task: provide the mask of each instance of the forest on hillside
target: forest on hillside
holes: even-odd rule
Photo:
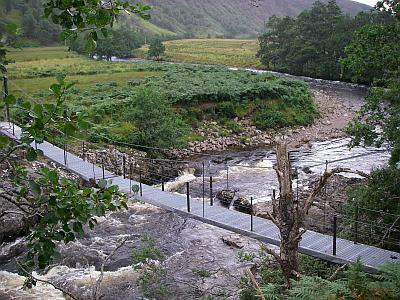
[[[298,17],[282,17],[272,16],[267,23],[267,32],[259,37],[260,49],[257,55],[266,68],[273,70],[293,74],[333,80],[356,80],[349,71],[344,73],[339,61],[346,56],[346,48],[360,29],[367,25],[377,28],[393,28],[392,32],[396,32],[396,25],[395,18],[388,13],[375,11],[369,12],[361,12],[354,17],[345,14],[334,0],[325,4],[317,0],[313,5],[311,9],[303,11]],[[357,81],[368,84],[372,83],[373,72],[369,72],[370,75],[361,76]],[[393,39],[388,38],[386,47],[390,49],[389,44],[393,46],[398,40],[394,35]]]

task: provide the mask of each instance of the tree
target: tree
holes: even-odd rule
[[[164,53],[166,49],[161,40],[157,38],[151,41],[148,52],[148,56],[157,60],[159,60],[161,55],[164,54]]]
[[[359,114],[346,130],[353,136],[352,145],[358,145],[362,144],[380,146],[387,142],[391,147],[392,153],[390,163],[394,168],[400,160],[400,57],[399,53],[400,35],[400,18],[392,24],[384,25],[367,25],[357,31],[352,42],[345,50],[346,56],[341,62],[344,72],[351,75],[353,79],[373,84],[369,89],[365,104]]]
[[[139,48],[144,44],[144,39],[141,33],[140,33],[125,29],[112,29],[104,36],[98,39],[96,49],[90,52],[91,56],[97,55],[100,58],[105,58],[110,61],[113,56],[118,57],[130,57],[132,54],[132,50]],[[75,40],[70,42],[70,49],[80,53],[88,54],[88,52],[85,48],[86,37],[82,36]]]
[[[68,1],[46,0],[44,4],[44,14],[46,18],[50,17],[53,22],[60,25],[63,29],[61,36],[64,39],[75,39],[80,31],[88,31],[86,46],[87,51],[96,49],[100,32],[104,35],[109,27],[113,26],[118,16],[122,12],[126,12],[135,14],[145,19],[149,19],[149,15],[145,13],[152,7],[136,2],[131,5],[129,1],[121,0],[110,0],[106,1],[100,0],[72,0]]]
[[[296,74],[322,78],[336,79],[340,79],[340,66],[337,61],[343,54],[344,47],[350,42],[352,30],[354,23],[350,17],[344,15],[335,1],[330,1],[326,4],[318,1],[313,4],[312,9],[303,11],[297,18],[285,17],[278,17],[274,16],[269,19],[267,26],[269,30],[259,38],[260,44],[260,49],[257,55],[263,64],[275,70]]]
[[[176,148],[185,144],[185,137],[188,131],[188,127],[173,111],[166,97],[154,91],[142,88],[138,90],[135,96],[135,106],[131,111],[126,114],[126,118],[132,120],[138,129],[138,133],[133,138],[136,142],[145,145],[156,146],[163,148],[175,147]]]
[[[274,257],[279,263],[288,287],[291,287],[291,279],[299,279],[299,266],[298,253],[299,243],[306,230],[304,228],[304,222],[316,196],[320,193],[322,189],[330,178],[335,174],[344,172],[353,173],[366,177],[369,176],[363,173],[342,168],[336,168],[332,170],[326,170],[320,179],[317,185],[303,201],[299,201],[295,196],[292,189],[292,173],[289,156],[287,149],[287,144],[282,143],[278,143],[276,147],[277,159],[277,163],[274,167],[277,174],[279,185],[279,198],[273,197],[272,201],[273,207],[273,212],[268,214],[272,221],[279,229],[281,238],[279,255],[273,251],[266,249],[266,251]]]
[[[260,49],[257,55],[260,59],[261,63],[271,69],[283,72],[287,72],[298,75],[303,75],[320,78],[350,80],[349,76],[346,72],[343,76],[339,59],[345,55],[344,50],[351,42],[354,31],[365,25],[380,24],[386,24],[392,22],[393,18],[387,13],[379,12],[362,12],[353,18],[343,14],[340,8],[335,1],[330,1],[325,4],[320,1],[316,1],[310,9],[304,11],[297,17],[278,17],[274,16],[269,19],[267,25],[268,31],[259,37]]]

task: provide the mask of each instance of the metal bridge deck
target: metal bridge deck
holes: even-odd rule
[[[250,215],[216,206],[205,205],[203,214],[203,201],[191,200],[191,213],[187,212],[187,200],[184,196],[168,192],[164,192],[156,188],[142,184],[142,196],[136,195],[136,199],[189,217],[230,231],[248,236],[267,243],[279,246],[280,242],[279,229],[269,220],[253,216],[253,231],[251,231]],[[375,271],[383,264],[387,262],[400,262],[400,253],[389,251],[372,246],[361,244],[355,244],[351,241],[343,239],[337,239],[337,255],[332,255],[333,245],[331,236],[312,231],[306,231],[300,243],[300,253],[336,263],[352,263],[360,256],[363,265],[366,270]],[[71,153],[67,153],[67,164],[64,163],[64,150],[47,142],[37,145],[38,149],[42,150],[45,156],[56,163],[68,169],[82,178],[88,180],[93,178],[98,180],[103,176],[101,168],[90,163]],[[112,178],[114,184],[118,185],[121,192],[130,193],[130,184],[140,184],[117,175],[105,170],[105,178]],[[20,127],[14,126],[14,136],[8,123],[2,122],[0,126],[0,132],[16,140],[20,137],[21,131]]]

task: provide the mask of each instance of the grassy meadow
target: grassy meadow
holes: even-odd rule
[[[66,74],[69,81],[77,81],[76,87],[83,90],[88,89],[95,85],[112,81],[125,86],[129,80],[142,79],[149,76],[158,76],[160,72],[147,71],[138,69],[134,64],[120,63],[113,63],[102,61],[96,61],[69,51],[64,47],[42,47],[38,48],[10,49],[8,53],[8,57],[15,62],[8,65],[8,74],[10,87],[10,91],[15,95],[19,96],[28,94],[32,96],[39,96],[44,94],[52,83],[56,82],[55,77],[60,74]]]
[[[167,60],[188,63],[195,63],[244,67],[254,67],[261,68],[262,66],[258,58],[256,58],[256,54],[259,49],[259,45],[257,40],[222,39],[187,39],[183,40],[165,41],[166,51],[163,58]],[[147,56],[148,46],[144,46],[134,52],[139,57],[146,58]]]
[[[89,134],[89,140],[103,142],[109,139],[123,142],[162,147],[177,147],[202,138],[196,134],[196,129],[212,121],[218,124],[216,130],[228,135],[241,133],[242,127],[234,119],[249,122],[261,129],[308,124],[313,120],[315,109],[308,86],[303,82],[283,79],[267,74],[258,74],[247,71],[232,71],[223,66],[190,65],[186,64],[162,64],[155,62],[140,62],[136,63],[97,61],[68,51],[63,47],[51,47],[47,48],[31,48],[19,50],[10,50],[9,57],[16,62],[8,65],[9,89],[10,93],[27,100],[38,102],[51,101],[49,86],[56,81],[55,77],[62,74],[67,76],[67,82],[76,81],[76,85],[66,94],[66,104],[71,111],[85,112],[92,123]],[[222,63],[235,65],[231,60],[236,57],[236,65],[251,66],[252,51],[246,41],[231,41],[232,45],[242,45],[244,55],[240,55],[235,51],[222,50],[232,47],[225,44],[216,51],[210,49],[197,52],[199,57],[208,58],[207,64]],[[14,114],[22,120],[27,116],[15,109]],[[227,61],[221,62],[220,57]],[[193,51],[198,47],[194,46]]]

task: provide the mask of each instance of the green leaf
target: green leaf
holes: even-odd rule
[[[30,110],[32,106],[30,102],[28,101],[26,101],[22,103],[21,106],[21,107],[25,109]]]
[[[84,232],[83,231],[83,227],[81,222],[74,222],[73,225],[73,231],[74,231],[78,233]]]
[[[61,95],[61,85],[57,84],[52,84],[50,87],[50,89],[56,97],[60,97]]]
[[[53,170],[49,172],[48,176],[52,184],[57,185],[59,183],[59,179],[58,174],[55,170]]]
[[[100,181],[99,179],[98,186],[99,188],[104,189],[107,187],[107,180],[101,179]]]
[[[31,162],[36,160],[38,156],[38,155],[35,149],[31,148],[28,148],[26,152],[26,157],[28,161],[32,161]]]
[[[14,105],[16,104],[16,100],[15,96],[11,95],[8,95],[4,100],[4,102],[8,105]]]
[[[36,116],[41,117],[43,112],[43,106],[39,104],[36,104],[33,108],[33,110],[32,110],[35,114]]]
[[[75,126],[74,125],[70,123],[66,123],[63,130],[66,135],[72,135],[76,130]]]
[[[132,188],[132,192],[136,194],[137,193],[138,193],[140,189],[139,185],[133,185]]]
[[[30,188],[33,194],[38,195],[42,194],[41,193],[41,188],[39,184],[32,180],[30,180],[29,183]]]
[[[69,243],[70,242],[75,240],[75,236],[72,232],[68,232],[64,240],[65,244]]]
[[[97,43],[94,39],[89,37],[86,42],[85,47],[85,51],[90,52],[94,51],[97,47]]]

